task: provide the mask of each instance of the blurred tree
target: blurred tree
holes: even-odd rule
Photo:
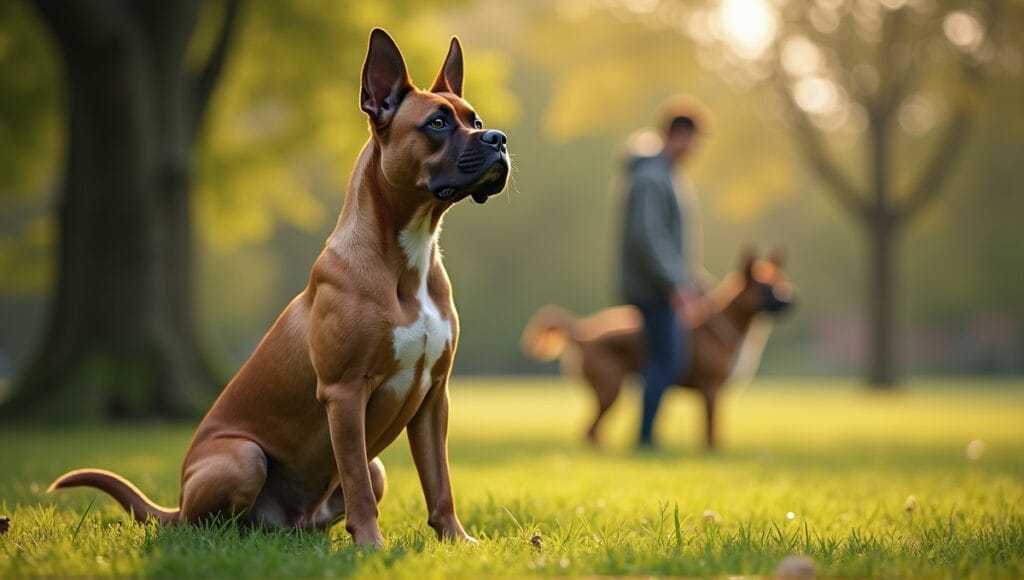
[[[447,37],[441,26],[425,27],[411,1],[341,4],[179,0],[129,1],[86,0],[68,5],[50,0],[33,0],[38,22],[17,3],[5,3],[0,14],[0,41],[19,50],[0,51],[5,70],[22,73],[0,96],[18,131],[0,135],[0,148],[37,153],[59,142],[60,117],[49,107],[61,88],[34,71],[52,69],[52,56],[39,47],[40,20],[57,47],[66,113],[64,174],[57,191],[55,279],[47,332],[0,413],[9,418],[89,419],[193,416],[205,409],[221,384],[198,337],[194,299],[194,220],[198,220],[204,240],[216,248],[233,249],[240,243],[266,241],[278,220],[315,231],[324,223],[324,207],[311,189],[337,188],[344,180],[350,158],[367,138],[366,122],[355,105],[366,34],[372,25],[391,22],[414,72],[428,60],[433,74]],[[41,171],[30,174],[29,154],[9,162],[20,171],[12,191],[35,191]],[[467,88],[502,75],[498,68],[478,74]],[[481,102],[496,91],[475,91]],[[30,106],[30,94],[43,105]]]
[[[228,54],[239,9],[239,0],[225,1],[219,33],[203,65],[193,70],[183,65],[199,10],[199,1],[110,2],[86,1],[67,4],[50,0],[38,0],[33,4],[55,41],[63,64],[67,131],[65,172],[58,199],[58,268],[48,330],[35,357],[20,378],[15,396],[3,407],[7,417],[176,417],[194,414],[209,398],[216,381],[198,346],[194,323],[191,256],[190,153]]]
[[[701,63],[735,81],[748,84],[767,83],[773,87],[804,156],[829,191],[866,234],[870,247],[867,295],[868,329],[867,381],[882,389],[896,384],[899,374],[895,324],[896,244],[902,231],[937,197],[966,144],[971,123],[982,104],[981,85],[991,76],[1021,70],[1021,54],[1013,23],[1020,23],[1021,5],[1001,2],[906,0],[791,0],[785,3],[762,0],[710,0],[694,4],[666,1],[614,3],[644,22],[664,28],[667,20],[699,44]],[[852,179],[830,150],[830,142],[858,135],[863,144],[862,170]],[[908,155],[898,162],[898,134],[906,141],[925,141],[931,145],[927,155]]]

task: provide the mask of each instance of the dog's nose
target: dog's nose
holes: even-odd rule
[[[508,140],[506,134],[501,131],[495,130],[487,130],[481,135],[480,140],[484,143],[492,147],[497,150],[503,150]]]

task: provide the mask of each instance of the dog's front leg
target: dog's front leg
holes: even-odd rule
[[[447,455],[448,399],[447,378],[442,383],[435,385],[425,401],[407,426],[407,430],[412,454],[422,486],[428,510],[428,523],[436,532],[438,539],[447,540],[462,540],[476,543],[475,539],[465,532],[455,512]]]
[[[318,397],[323,403],[326,409],[332,445],[338,468],[344,499],[346,528],[358,549],[383,547],[383,538],[379,528],[377,503],[372,486],[366,447],[365,420],[369,389],[363,384],[318,385]]]

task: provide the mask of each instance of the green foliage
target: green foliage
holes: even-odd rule
[[[57,64],[55,50],[45,32],[33,13],[28,2],[16,1],[3,3],[0,7],[0,66],[4,79],[0,86],[0,202],[6,202],[11,198],[23,199],[37,194],[45,181],[52,176],[61,141],[60,134],[61,114],[56,111],[62,96],[58,77],[60,70]]]
[[[97,430],[3,430],[0,514],[11,515],[11,532],[0,539],[0,575],[320,576],[357,574],[414,577],[521,575],[664,575],[703,576],[767,574],[788,554],[808,555],[824,577],[902,576],[1017,577],[1024,573],[1024,429],[1018,419],[1024,403],[1018,384],[968,380],[921,383],[896,396],[869,396],[847,382],[758,382],[725,402],[725,451],[712,455],[695,450],[698,442],[697,400],[688,393],[671,393],[659,421],[668,447],[658,453],[636,454],[630,449],[639,400],[630,392],[613,412],[612,449],[601,453],[582,447],[581,435],[591,402],[584,390],[556,381],[478,381],[454,384],[450,451],[458,510],[467,529],[481,540],[480,546],[438,544],[429,530],[417,478],[405,444],[399,441],[383,455],[392,485],[380,508],[387,548],[375,554],[357,554],[341,524],[328,534],[244,532],[227,523],[173,529],[129,524],[118,506],[97,492],[70,490],[48,497],[42,492],[53,477],[73,466],[94,465],[119,470],[162,504],[175,503],[179,462],[191,434],[188,427],[121,428]],[[972,439],[984,442],[982,456],[969,460],[964,450]]]
[[[33,218],[26,219],[19,229],[6,236],[0,234],[0,277],[5,281],[0,284],[0,295],[9,294],[17,296],[34,295],[39,289],[47,286],[51,273],[49,266],[48,254],[53,244],[53,221],[47,217],[38,216]]]
[[[236,251],[240,245],[265,243],[281,222],[311,233],[320,233],[332,226],[352,163],[369,136],[366,118],[358,106],[360,73],[369,29],[375,26],[386,27],[403,49],[415,82],[429,87],[443,59],[449,38],[435,11],[405,1],[364,3],[324,4],[319,2],[265,3],[246,7],[242,17],[242,27],[206,127],[197,162],[198,219],[203,237],[215,251]],[[467,95],[495,122],[507,121],[515,109],[515,100],[508,91],[503,59],[484,50],[467,50]],[[216,19],[203,21],[214,27]]]
[[[424,85],[431,83],[444,56],[450,37],[436,7],[426,8],[407,0],[386,2],[325,4],[321,2],[243,3],[239,24],[194,156],[196,211],[201,239],[216,252],[236,251],[240,245],[265,243],[281,223],[319,234],[333,223],[353,160],[369,135],[365,117],[358,107],[359,77],[369,30],[376,25],[388,28],[403,49],[415,80]],[[56,153],[63,144],[59,68],[53,45],[25,2],[7,2],[0,10],[0,67],[8,80],[0,89],[0,176],[0,197],[19,197],[41,207],[42,181],[61,174]],[[475,72],[467,82],[467,93],[492,122],[503,123],[515,116],[517,101],[507,87],[507,62],[502,56],[482,50],[467,50],[467,68]],[[208,55],[222,18],[223,2],[205,3],[189,52],[188,66],[199,67]],[[42,289],[39,279],[14,268],[1,270],[4,281],[18,279],[15,286]],[[16,230],[11,243],[24,242]]]
[[[546,303],[560,303],[581,315],[619,301],[613,286],[619,223],[617,199],[627,136],[654,121],[653,110],[665,96],[679,91],[695,94],[711,107],[717,123],[688,169],[702,203],[705,263],[718,276],[733,268],[741,245],[787,245],[799,303],[792,317],[777,325],[762,369],[773,374],[847,372],[855,363],[837,355],[829,334],[853,334],[864,291],[863,250],[857,233],[793,150],[790,129],[778,120],[779,102],[767,91],[705,68],[715,55],[665,27],[654,30],[619,10],[597,10],[591,2],[455,2],[439,8],[406,0],[402,2],[243,2],[239,32],[195,153],[195,213],[200,241],[200,320],[212,345],[239,365],[285,305],[308,281],[309,268],[341,207],[345,177],[369,132],[357,105],[357,80],[369,27],[387,26],[405,52],[415,81],[426,83],[435,75],[451,33],[463,38],[467,61],[466,94],[489,126],[507,130],[515,166],[510,191],[482,206],[457,206],[447,218],[441,243],[452,278],[463,330],[456,371],[481,373],[552,370],[526,361],[518,351],[518,335],[532,311]],[[1016,276],[1023,248],[1017,216],[1024,212],[1019,160],[1024,156],[1024,109],[1019,106],[1021,75],[989,79],[973,135],[941,198],[907,234],[903,251],[906,341],[924,345],[908,353],[912,367],[936,371],[1021,369],[1020,363],[982,364],[988,352],[999,350],[1018,362],[1024,326],[1024,277]],[[0,106],[3,124],[44,117],[53,126],[50,145],[26,146],[34,130],[9,143],[0,138],[0,163],[25,168],[10,152],[44,165],[36,180],[0,171],[0,320],[0,348],[16,371],[33,329],[44,325],[39,309],[50,274],[53,229],[44,188],[55,179],[60,145],[56,108],[60,90],[53,50],[24,1],[0,5],[4,41],[37,46],[22,65],[3,59],[3,72],[25,69],[41,80],[22,110]],[[191,54],[193,66],[204,58],[220,20],[223,5],[215,1],[204,6]],[[900,141],[898,179],[905,184],[929,152],[925,136]],[[851,176],[864,154],[851,139],[839,139],[832,152]],[[986,344],[973,339],[992,318],[998,334]],[[928,90],[958,91],[954,77],[934,80]],[[841,341],[840,355],[856,356],[855,347]],[[0,96],[24,85],[1,83]]]
[[[656,104],[673,92],[698,95],[711,109],[717,122],[687,169],[697,189],[703,217],[703,258],[710,271],[720,277],[734,266],[741,245],[753,244],[765,251],[776,244],[789,247],[789,267],[800,298],[794,315],[776,326],[763,369],[773,373],[851,372],[863,351],[861,336],[867,259],[861,235],[793,147],[793,134],[771,83],[755,83],[766,71],[725,66],[722,47],[694,46],[668,16],[688,23],[699,7],[718,5],[711,2],[606,3],[562,2],[547,12],[536,8],[521,31],[524,43],[509,43],[511,53],[522,55],[521,91],[528,122],[510,141],[520,169],[509,205],[495,218],[489,208],[469,218],[457,213],[448,223],[444,240],[457,294],[469,343],[460,347],[460,369],[482,372],[528,368],[514,350],[519,329],[533,310],[545,303],[560,303],[581,315],[618,300],[612,282],[617,259],[618,205],[625,142],[630,132],[653,123]],[[900,284],[903,334],[910,370],[1017,369],[1023,326],[1018,278],[1007,274],[1024,249],[1012,221],[1020,204],[1017,161],[1021,153],[1021,111],[1004,96],[1021,90],[1021,75],[1004,73],[988,79],[981,94],[959,82],[947,45],[942,68],[924,70],[928,92],[944,94],[950,106],[968,92],[987,104],[974,110],[975,128],[937,202],[921,214],[922,229],[910,229],[896,262],[907,271]],[[931,158],[942,123],[923,135],[900,139],[891,167],[901,188],[921,176],[923,160]],[[836,133],[829,146],[837,165],[857,184],[866,183],[865,154],[851,118],[850,131]],[[991,346],[1000,352],[997,365],[981,362]],[[1005,52],[1009,65],[1021,51],[1010,45]],[[471,244],[482,256],[459,251]],[[1018,2],[1007,22],[1020,18]],[[934,113],[949,113],[933,100]],[[927,32],[936,33],[933,14]],[[935,5],[942,14],[951,8]]]
[[[37,199],[55,180],[54,169],[60,152],[62,115],[57,110],[62,97],[55,50],[27,3],[18,1],[0,4],[0,67],[4,80],[0,85],[0,210],[0,294],[20,296],[37,293],[49,280],[49,261],[46,255],[52,244],[52,226],[49,219],[39,216]]]

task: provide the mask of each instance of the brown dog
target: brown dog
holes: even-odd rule
[[[756,315],[762,312],[779,312],[789,307],[792,291],[783,273],[781,255],[767,261],[756,261],[751,253],[744,257],[740,270],[726,278],[704,301],[701,319],[690,322],[691,346],[690,367],[684,376],[679,377],[678,384],[698,391],[704,396],[706,417],[705,432],[707,447],[716,447],[715,416],[717,395],[730,375],[743,342]],[[562,355],[568,342],[575,346],[579,369],[596,396],[597,413],[587,433],[588,440],[596,446],[599,442],[598,426],[619,395],[627,374],[642,372],[645,357],[642,333],[642,317],[633,306],[620,306],[606,309],[579,320],[558,306],[547,306],[535,313],[524,330],[521,343],[524,353],[537,360],[551,360]]]
[[[198,522],[215,515],[236,516],[244,523],[279,528],[326,528],[343,516],[357,547],[382,546],[377,505],[386,488],[385,472],[377,456],[406,428],[427,504],[429,522],[439,538],[471,540],[456,517],[447,461],[448,379],[459,333],[447,275],[435,245],[442,216],[456,202],[469,196],[480,203],[503,190],[510,169],[504,133],[483,129],[480,119],[462,97],[463,61],[460,43],[454,37],[447,57],[429,92],[412,86],[399,48],[383,30],[374,29],[362,73],[361,108],[369,117],[372,135],[356,163],[338,223],[314,265],[307,288],[290,303],[199,425],[183,463],[179,510],[158,507],[126,480],[107,471],[89,469],[74,471],[59,478],[50,489],[88,485],[109,493],[140,521],[153,517],[163,523]]]

